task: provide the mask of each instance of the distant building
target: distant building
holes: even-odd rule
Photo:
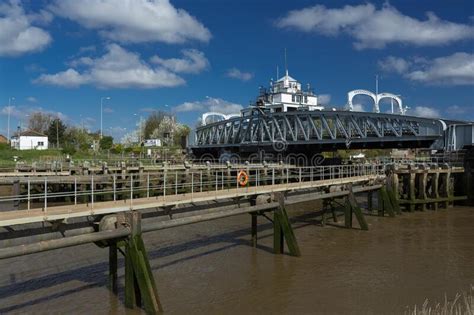
[[[35,131],[29,130],[20,133],[17,135],[11,138],[11,147],[20,150],[44,150],[48,149],[48,137],[45,135]]]
[[[146,139],[144,142],[144,146],[147,147],[155,147],[153,146],[160,147],[161,145],[161,139]]]
[[[4,136],[0,134],[0,143],[8,143],[8,139]]]

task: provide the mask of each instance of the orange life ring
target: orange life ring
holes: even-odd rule
[[[238,173],[237,179],[239,184],[239,185],[243,187],[247,185],[249,178],[246,172],[242,170]]]

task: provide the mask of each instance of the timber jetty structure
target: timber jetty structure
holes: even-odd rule
[[[167,302],[159,299],[159,280],[155,281],[142,237],[144,233],[240,215],[249,215],[249,246],[257,246],[258,239],[257,230],[259,222],[270,220],[273,226],[273,245],[275,254],[304,255],[292,226],[291,214],[287,209],[288,205],[321,200],[321,206],[315,207],[314,212],[323,227],[330,220],[334,226],[364,231],[370,229],[364,216],[370,214],[388,218],[414,211],[448,211],[450,205],[467,199],[464,189],[464,168],[440,164],[365,164],[304,167],[274,164],[250,165],[233,165],[229,163],[218,167],[171,169],[163,168],[160,172],[43,177],[19,177],[15,179],[13,196],[0,196],[0,204],[4,208],[0,213],[0,260],[89,243],[109,249],[109,285],[112,292],[118,293],[119,260],[123,259],[125,280],[124,301],[128,308],[143,307],[148,314],[161,313]],[[244,170],[249,180],[243,186],[236,175]]]

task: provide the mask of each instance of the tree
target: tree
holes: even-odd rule
[[[162,111],[156,111],[152,113],[151,113],[149,117],[146,120],[144,125],[143,132],[144,139],[149,139],[155,130],[159,128],[163,120],[170,115],[169,115]]]
[[[64,136],[67,128],[60,118],[55,118],[50,121],[49,126],[47,132],[48,139],[50,144],[52,144],[59,148],[62,145],[64,145]]]
[[[191,133],[191,129],[190,127],[186,125],[178,124],[176,127],[175,135],[174,140],[174,145],[183,146],[184,148],[187,144],[187,139],[190,133]]]
[[[78,149],[83,150],[81,151],[86,151],[90,149],[92,142],[93,144],[93,139],[87,132],[82,129],[74,127],[69,127],[71,128],[68,128],[65,134],[65,143],[69,146],[71,145]]]
[[[36,112],[32,114],[31,113],[28,123],[28,128],[31,130],[41,133],[46,134],[50,125],[52,118],[51,114],[49,114],[41,112]]]
[[[103,136],[101,140],[100,138],[100,149],[105,150],[111,149],[113,145],[113,137],[111,136]]]

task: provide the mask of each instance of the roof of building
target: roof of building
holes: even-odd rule
[[[297,82],[297,80],[290,76],[289,75],[287,70],[285,75],[286,76],[284,76],[277,80],[277,82],[281,82],[286,80],[287,79],[289,81],[293,82]]]
[[[32,130],[28,130],[21,132],[17,135],[20,136],[24,136],[41,137],[47,137],[46,135],[36,131]]]
[[[4,135],[0,134],[0,143],[7,142],[7,139]]]

